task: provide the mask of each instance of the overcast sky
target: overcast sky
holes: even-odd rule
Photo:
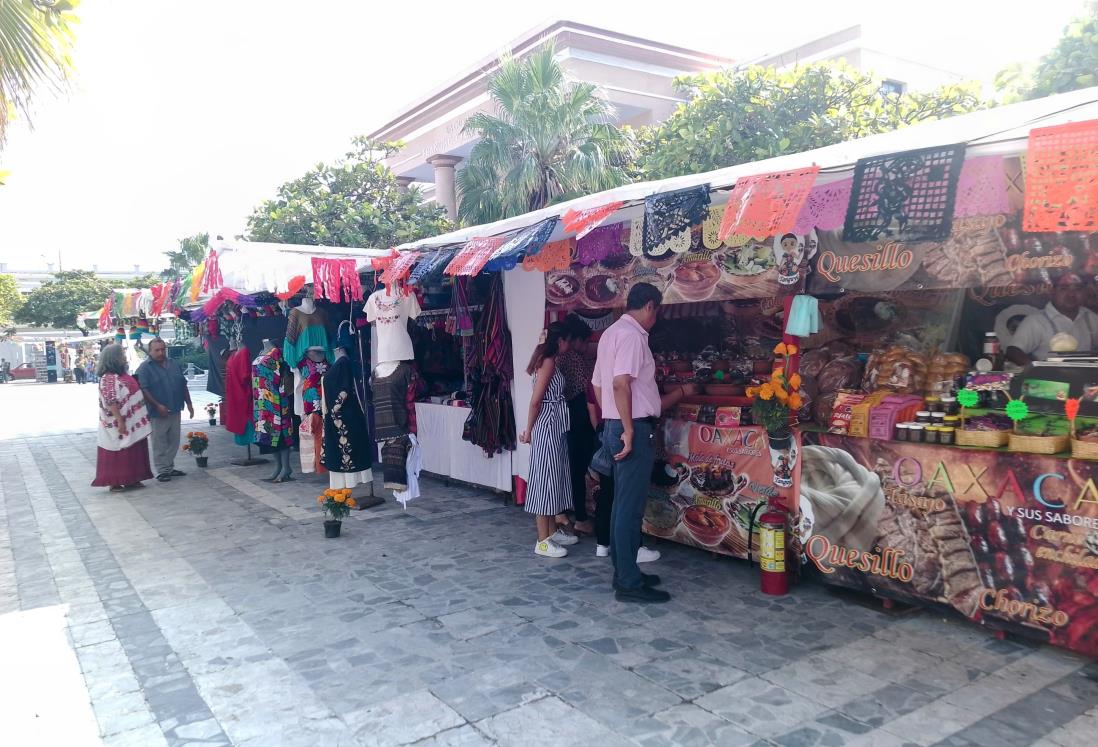
[[[204,231],[231,235],[243,232],[248,214],[283,182],[345,152],[351,138],[381,125],[407,104],[541,22],[563,18],[739,59],[780,51],[854,23],[863,22],[874,48],[985,79],[1011,61],[1034,59],[1054,44],[1066,22],[1083,8],[1083,0],[1043,0],[1040,13],[1012,14],[1006,2],[925,0],[915,3],[787,0],[779,3],[701,2],[691,4],[556,0],[552,3],[462,2],[371,3],[360,0],[154,0],[83,0],[75,54],[76,76],[69,95],[40,103],[32,129],[18,122],[0,156],[0,166],[15,173],[0,191],[0,259],[10,270],[42,268],[61,252],[64,267],[152,270],[163,266],[161,252],[174,248],[177,238]]]

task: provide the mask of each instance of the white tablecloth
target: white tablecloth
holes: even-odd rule
[[[506,452],[487,459],[480,448],[462,440],[463,427],[469,413],[468,408],[426,403],[416,403],[417,435],[421,445],[422,469],[431,473],[507,492],[512,489],[512,471],[511,452]]]

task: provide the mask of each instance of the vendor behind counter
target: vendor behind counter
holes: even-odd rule
[[[1066,273],[1057,278],[1054,284],[1052,299],[1040,312],[1028,315],[1020,324],[1006,351],[1006,358],[1014,364],[1024,367],[1035,361],[1047,360],[1054,336],[1061,334],[1070,335],[1075,341],[1075,350],[1092,351],[1098,349],[1098,315],[1083,305],[1094,291],[1093,285],[1086,283],[1078,274]]]

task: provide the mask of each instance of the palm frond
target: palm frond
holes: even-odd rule
[[[10,114],[17,110],[29,117],[31,103],[35,92],[41,89],[60,90],[64,85],[71,67],[70,53],[73,37],[71,26],[76,20],[72,11],[77,4],[72,0],[60,3],[56,9],[42,11],[29,0],[0,0],[0,142],[2,142]]]

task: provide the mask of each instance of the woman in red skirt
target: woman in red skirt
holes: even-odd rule
[[[99,418],[96,475],[91,486],[109,486],[112,493],[142,487],[141,481],[152,478],[147,441],[151,427],[143,394],[137,381],[128,373],[125,353],[121,345],[111,344],[102,349],[96,371],[99,378]]]

